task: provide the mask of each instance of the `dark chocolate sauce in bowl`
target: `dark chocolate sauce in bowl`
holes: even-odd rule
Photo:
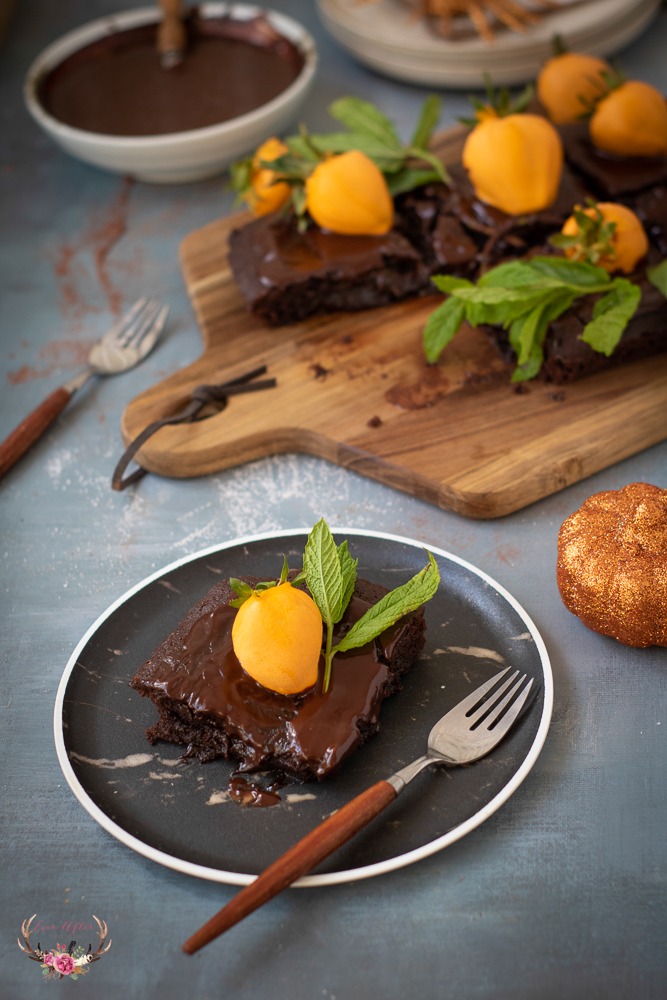
[[[162,68],[156,46],[157,24],[148,24],[112,32],[69,55],[38,82],[38,99],[46,111],[59,122],[84,131],[113,136],[154,136],[184,132],[221,124],[258,109],[285,91],[299,76],[306,60],[295,44],[279,33],[263,15],[241,20],[230,16],[204,17],[193,11],[186,20],[188,42],[184,61],[173,69]]]

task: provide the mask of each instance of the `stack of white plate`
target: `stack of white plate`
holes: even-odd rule
[[[503,29],[496,31],[494,42],[485,42],[471,31],[464,37],[450,41],[438,36],[425,19],[417,17],[406,0],[317,0],[320,16],[328,32],[356,58],[369,67],[388,76],[413,83],[456,88],[478,88],[484,86],[484,74],[488,73],[495,84],[509,86],[533,80],[541,66],[553,53],[553,38],[560,35],[568,49],[608,57],[635,39],[647,26],[658,11],[661,0],[561,0],[562,8],[544,14],[537,24],[520,33]]]

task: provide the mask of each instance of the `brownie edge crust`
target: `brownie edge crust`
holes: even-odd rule
[[[185,746],[185,757],[195,757],[203,762],[218,758],[230,759],[244,772],[273,771],[299,781],[322,780],[379,730],[381,704],[401,687],[401,678],[417,663],[425,641],[425,617],[421,609],[408,614],[369,645],[334,656],[329,690],[324,694],[320,683],[302,695],[288,696],[272,692],[255,682],[241,667],[231,644],[231,626],[236,612],[228,603],[236,596],[226,580],[215,584],[162,642],[129,682],[131,687],[155,703],[159,719],[145,732],[149,743],[164,741]],[[359,579],[345,616],[336,628],[335,642],[361,615],[387,592],[385,587]],[[257,579],[244,578],[251,587]]]

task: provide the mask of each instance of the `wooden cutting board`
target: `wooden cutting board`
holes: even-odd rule
[[[667,354],[560,387],[531,383],[520,393],[509,383],[509,374],[481,333],[468,328],[461,331],[436,367],[424,364],[421,347],[422,327],[440,296],[358,313],[316,318],[297,325],[272,329],[250,316],[231,277],[226,251],[228,233],[246,218],[240,215],[218,220],[188,235],[181,245],[181,267],[205,346],[199,360],[135,398],[123,413],[122,432],[126,444],[153,421],[179,410],[195,386],[226,381],[262,364],[277,381],[276,388],[231,398],[225,410],[199,422],[162,428],[142,448],[137,458],[146,469],[159,475],[184,478],[204,475],[273,454],[289,452],[313,454],[442,507],[476,519],[504,516],[578,481],[667,437]],[[442,137],[435,146],[449,163],[459,154],[462,134],[458,128]]]

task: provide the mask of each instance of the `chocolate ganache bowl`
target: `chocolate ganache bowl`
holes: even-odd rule
[[[144,7],[101,18],[63,35],[36,57],[25,78],[24,95],[29,112],[46,133],[68,154],[98,167],[154,183],[183,183],[220,175],[231,162],[256,148],[267,136],[280,133],[294,120],[314,78],[317,64],[316,44],[304,27],[284,14],[251,5],[230,3],[204,3],[190,9],[184,20],[188,40],[181,65],[167,70],[161,66],[156,42],[160,13],[158,6]]]

